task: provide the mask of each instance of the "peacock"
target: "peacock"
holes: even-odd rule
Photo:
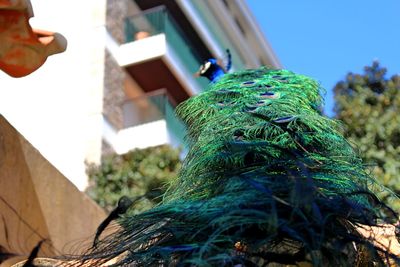
[[[368,174],[358,154],[342,136],[339,122],[323,116],[321,110],[322,103],[321,88],[314,79],[282,69],[261,68],[221,74],[203,92],[178,105],[177,114],[186,124],[189,150],[179,175],[170,185],[161,203],[152,209],[139,214],[127,212],[118,220],[120,228],[97,242],[76,264],[98,266],[107,262],[113,266],[276,266],[284,265],[319,266],[362,266],[361,254],[366,256],[369,263],[384,265],[390,262],[400,263],[398,257],[357,230],[366,226],[376,227],[397,222],[397,214],[374,195],[379,190],[385,190]]]

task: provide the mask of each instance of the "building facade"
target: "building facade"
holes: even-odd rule
[[[103,154],[111,153],[124,153],[134,148],[141,148],[169,143],[175,146],[183,145],[184,125],[173,115],[176,105],[207,88],[208,81],[204,78],[195,78],[194,74],[205,59],[212,58],[225,59],[227,48],[232,53],[233,70],[258,67],[264,65],[274,68],[280,68],[280,64],[271,47],[257,25],[244,0],[95,0],[85,1],[69,0],[31,0],[35,16],[31,21],[32,26],[57,31],[63,34],[68,40],[67,52],[49,58],[42,68],[25,78],[15,79],[0,73],[0,112],[56,167],[80,189],[86,188],[85,162],[99,163]]]

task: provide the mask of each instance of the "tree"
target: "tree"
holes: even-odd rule
[[[123,195],[134,198],[145,194],[152,191],[151,197],[145,197],[135,206],[136,212],[149,209],[161,200],[161,195],[165,192],[168,182],[174,177],[176,177],[181,165],[179,157],[179,150],[174,149],[167,145],[152,147],[144,149],[136,149],[124,155],[111,155],[104,158],[100,166],[91,165],[87,168],[91,185],[87,190],[88,195],[94,199],[98,204],[109,211],[115,207],[117,202]]]
[[[364,68],[364,74],[358,74],[348,73],[344,81],[338,82],[334,88],[336,103],[335,109],[336,113],[336,118],[342,121],[344,125],[344,136],[359,149],[359,153],[370,169],[373,175],[384,185],[388,187],[397,194],[400,194],[400,75],[393,75],[390,79],[386,78],[387,71],[386,68],[380,66],[379,62],[375,61],[372,65]],[[400,205],[400,201],[392,199],[394,207],[399,211]],[[381,195],[386,201],[390,201],[390,195],[386,193]]]

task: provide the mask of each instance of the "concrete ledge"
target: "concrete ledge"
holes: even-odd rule
[[[84,249],[86,244],[90,244],[91,238],[95,232],[97,227],[105,217],[105,212],[94,202],[90,198],[80,191],[50,163],[20,134],[0,115],[0,251],[27,257],[37,242],[43,239],[47,240],[42,246],[39,255],[47,257],[67,253],[78,253]],[[9,266],[1,263],[0,266]]]

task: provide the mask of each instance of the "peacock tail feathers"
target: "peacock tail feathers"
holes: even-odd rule
[[[130,263],[134,266],[239,266],[265,266],[270,263],[289,264],[308,262],[316,266],[353,266],[357,257],[357,245],[369,250],[378,264],[384,264],[377,255],[382,251],[355,231],[357,225],[370,225],[397,220],[397,215],[377,199],[373,192],[379,186],[367,173],[358,155],[340,133],[340,122],[322,116],[320,110],[322,103],[319,84],[312,79],[286,70],[273,70],[262,68],[223,75],[216,83],[211,83],[205,92],[186,101],[178,107],[177,114],[187,125],[187,138],[190,148],[179,176],[172,183],[161,204],[152,209],[137,215],[127,213],[120,220],[121,229],[103,239],[81,259],[103,261],[116,259],[115,267]]]

